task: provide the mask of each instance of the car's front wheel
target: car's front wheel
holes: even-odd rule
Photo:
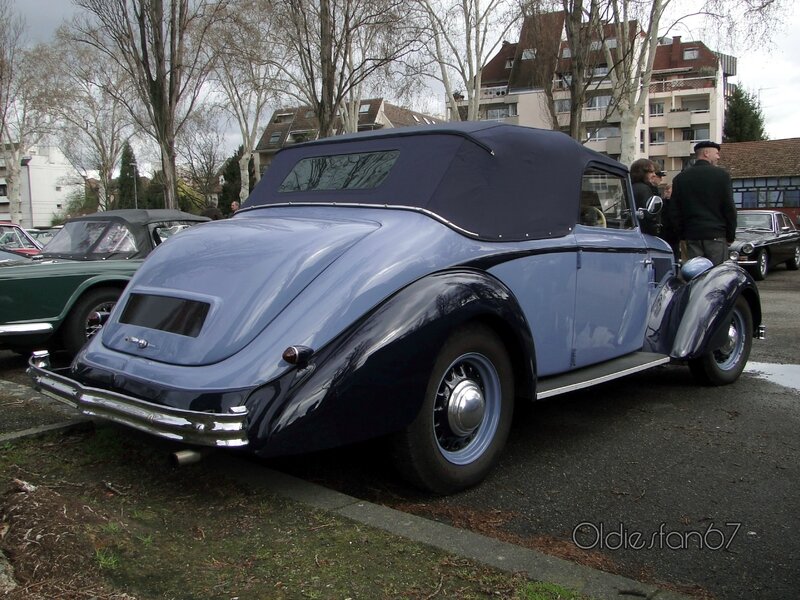
[[[99,331],[106,322],[121,293],[120,289],[107,287],[92,289],[86,292],[75,304],[64,322],[62,336],[64,347],[72,355],[76,354],[88,340]]]
[[[759,281],[764,280],[767,275],[769,267],[769,263],[767,251],[763,249],[758,252],[757,258],[757,264],[753,274],[755,279]]]
[[[423,489],[440,494],[452,493],[477,484],[483,480],[497,461],[508,436],[513,413],[514,397],[513,373],[507,351],[498,336],[486,326],[474,324],[462,328],[453,333],[443,346],[430,374],[425,397],[417,418],[394,439],[394,456],[399,471],[413,484]]]
[[[689,362],[689,366],[693,375],[698,382],[709,385],[723,385],[732,383],[738,379],[748,360],[753,340],[753,325],[751,312],[747,301],[740,296],[737,300],[729,322],[725,341],[717,348],[700,357]]]
[[[787,269],[795,271],[800,268],[800,245],[795,247],[793,255],[791,259],[786,262]]]

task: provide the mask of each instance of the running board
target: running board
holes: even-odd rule
[[[645,352],[635,352],[613,360],[583,368],[563,374],[544,378],[538,380],[536,398],[537,400],[589,387],[670,362],[670,356],[662,354]]]

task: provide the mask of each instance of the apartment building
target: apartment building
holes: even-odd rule
[[[657,47],[645,111],[638,123],[638,157],[648,157],[668,173],[668,180],[692,159],[694,144],[702,140],[722,141],[726,92],[729,88],[728,78],[736,75],[736,58],[711,51],[703,42],[685,41],[678,36],[662,39]],[[527,18],[523,23],[518,43],[506,43],[484,67],[480,95],[480,119],[495,120],[536,127],[557,128],[568,131],[570,116],[569,78],[573,68],[571,52],[566,40],[563,12],[555,12]],[[581,113],[587,136],[586,146],[618,159],[621,151],[619,119],[613,112],[613,96],[602,46],[615,47],[617,43],[612,27],[606,27],[603,38],[591,42],[589,66],[586,75],[592,83]],[[638,33],[638,23],[632,21],[629,25],[632,34]],[[552,92],[552,112],[546,92]]]
[[[309,106],[277,109],[273,114],[256,147],[259,156],[261,172],[267,169],[275,153],[285,146],[317,139],[319,132],[319,124],[314,112]],[[441,118],[428,115],[394,105],[381,98],[361,100],[358,112],[358,131],[368,131],[386,128],[426,125],[444,122]],[[335,130],[337,134],[344,133],[340,118],[336,119]]]
[[[20,195],[22,210],[21,226],[28,228],[33,227],[49,227],[52,223],[53,217],[63,212],[67,205],[71,193],[84,191],[84,180],[56,146],[35,146],[30,148],[21,161],[20,184]],[[7,170],[4,161],[0,157],[0,220],[12,220],[9,200],[7,193],[6,174]]]

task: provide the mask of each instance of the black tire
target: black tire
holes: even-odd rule
[[[786,265],[788,270],[797,271],[800,267],[800,245],[795,247],[793,257],[787,261],[786,260]]]
[[[455,331],[442,347],[430,374],[422,407],[415,420],[394,438],[394,458],[398,469],[408,481],[422,489],[438,494],[452,493],[479,484],[495,465],[506,442],[512,419],[514,402],[514,379],[508,353],[498,336],[487,326],[472,324]]]
[[[75,355],[87,341],[91,337],[104,325],[111,311],[121,295],[121,289],[105,287],[89,290],[75,303],[62,326],[62,343],[69,354]]]
[[[761,249],[758,253],[756,259],[757,263],[753,271],[754,279],[761,281],[765,279],[769,270],[769,258],[766,249]]]
[[[722,346],[696,359],[689,361],[690,370],[697,381],[702,384],[718,386],[733,383],[738,379],[748,360],[753,340],[753,324],[751,312],[747,301],[740,296],[737,300],[728,327],[728,338]]]

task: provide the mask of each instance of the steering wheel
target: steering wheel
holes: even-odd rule
[[[607,228],[607,222],[604,214],[601,210],[596,207],[592,206],[584,206],[584,214],[592,214],[592,212],[596,219],[596,223],[592,226]]]

